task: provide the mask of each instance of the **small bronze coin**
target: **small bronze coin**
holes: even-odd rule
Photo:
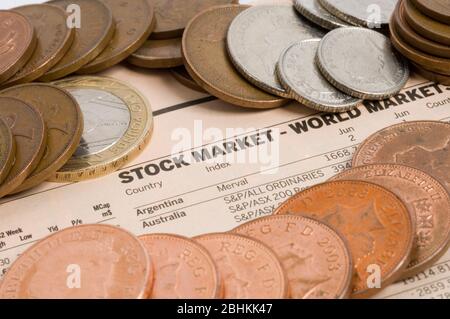
[[[0,117],[0,185],[6,177],[11,169],[14,163],[15,157],[15,142],[14,138],[10,129],[6,124]]]
[[[36,37],[34,29],[30,21],[23,15],[17,12],[11,11],[0,11],[0,83],[5,81],[10,78],[25,65],[32,55],[36,46]]]
[[[447,0],[411,0],[414,5],[416,6],[418,10],[430,17],[436,20],[446,24],[450,24],[450,2]]]
[[[148,68],[171,68],[183,65],[181,50],[181,38],[174,38],[176,39],[158,40],[149,40],[128,58],[129,63],[139,67]]]
[[[427,70],[417,64],[413,63],[411,63],[414,71],[425,78],[434,82],[439,83],[446,85],[450,85],[450,77],[449,75],[445,75],[433,72],[434,71]]]
[[[188,87],[193,90],[204,93],[205,92],[207,92],[200,86],[192,78],[189,74],[184,66],[181,66],[170,69],[171,73],[174,77],[177,80],[184,85]]]
[[[154,12],[149,0],[100,0],[111,9],[116,26],[115,32],[113,37],[107,48],[98,56],[92,61],[76,72],[79,74],[84,74],[97,73],[121,62],[142,46],[153,30],[155,26]]]
[[[114,34],[115,26],[111,10],[99,0],[53,0],[47,3],[60,7],[64,10],[69,10],[74,4],[80,7],[80,23],[79,27],[75,24],[75,33],[72,45],[66,55],[52,68],[43,76],[39,79],[42,81],[50,81],[58,79],[77,71],[82,67],[97,57],[109,44]],[[77,20],[75,15],[74,20]]]
[[[353,293],[352,298],[364,298],[375,294],[400,277],[409,263],[414,236],[414,225],[411,216],[403,202],[393,193],[382,187],[371,183],[358,181],[337,181],[317,185],[295,195],[276,210],[275,214],[302,215],[318,219],[332,225],[346,237],[354,262]],[[380,287],[372,289],[369,276],[375,269],[379,270],[380,277]]]
[[[52,176],[69,160],[79,145],[83,129],[83,118],[81,110],[77,102],[68,92],[53,85],[41,84],[25,84],[10,88],[0,92],[1,96],[15,97],[35,107],[42,115],[47,128],[47,138],[46,147],[44,155],[35,169],[19,187],[14,190],[14,194],[31,188],[38,185]]]
[[[42,115],[33,107],[18,99],[6,97],[0,97],[0,116],[6,123],[10,127],[16,142],[16,153],[15,162],[4,182],[0,187],[0,198],[14,191],[31,173],[38,165],[45,151],[47,133],[44,121]]]
[[[5,85],[10,86],[22,83],[31,82],[40,77],[57,63],[68,51],[73,41],[75,30],[67,27],[66,21],[67,17],[65,11],[57,7],[45,4],[39,4],[35,5],[29,5],[12,9],[26,16],[32,24],[36,33],[37,39],[37,45],[32,56],[22,69],[19,70],[13,77],[9,79]]]
[[[416,227],[416,231],[411,260],[402,277],[406,278],[426,269],[436,262],[447,251],[450,240],[450,199],[449,195],[441,183],[426,173],[414,168],[401,165],[389,164],[379,164],[356,167],[343,172],[334,177],[332,180],[359,180],[371,182],[386,188],[398,196],[405,204],[415,221]]]
[[[252,108],[271,108],[278,107],[286,103],[287,99],[282,98],[266,93],[251,84],[237,72],[229,58],[226,47],[226,38],[229,27],[234,18],[250,7],[249,6],[239,5],[229,5],[216,7],[206,10],[196,16],[188,25],[183,36],[183,44],[182,51],[186,68],[193,79],[211,94],[231,104]]]

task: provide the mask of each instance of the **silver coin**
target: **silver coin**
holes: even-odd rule
[[[322,37],[325,33],[316,27],[306,19],[300,16],[292,6],[255,6],[244,11],[235,18],[229,29],[227,39],[227,44],[230,57],[233,63],[240,73],[255,85],[268,92],[283,97],[288,97],[287,91],[283,88],[276,75],[276,65],[283,50],[291,44],[302,40]]]
[[[294,5],[298,12],[302,14],[306,18],[314,23],[318,24],[320,26],[329,30],[332,30],[336,28],[351,26],[348,23],[340,19],[333,15],[328,11],[320,4],[318,0],[295,0]]]
[[[396,6],[398,0],[353,0],[355,1],[347,0],[319,0],[320,4],[331,13],[341,19],[353,25],[371,28],[386,28],[389,24],[390,19]]]
[[[291,96],[301,103],[309,107],[320,111],[329,112],[341,112],[350,110],[356,108],[362,100],[350,96],[338,90],[333,86],[323,77],[315,63],[315,58],[320,41],[320,39],[314,39],[312,40],[306,40],[292,45],[283,52],[280,58],[277,69],[277,73],[281,82]]]
[[[322,74],[338,89],[352,96],[364,99],[380,100],[388,98],[399,92],[405,85],[409,77],[409,68],[406,60],[395,52],[389,39],[380,33],[369,29],[353,27],[335,29],[328,33],[320,42],[316,58],[316,62]]]

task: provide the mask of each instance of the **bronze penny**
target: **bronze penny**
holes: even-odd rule
[[[21,299],[52,299],[56,298],[71,299],[127,299],[146,298],[150,292],[153,275],[153,269],[151,261],[143,246],[135,236],[121,228],[105,225],[83,225],[65,229],[48,236],[25,251],[13,264],[6,274],[0,287],[0,298]]]
[[[44,154],[47,136],[47,132],[43,118],[39,111],[30,105],[18,99],[6,97],[0,97],[0,116],[10,128],[15,139],[16,145],[16,151],[15,162],[3,184],[0,185],[0,198],[14,191],[31,173],[38,166],[39,162]]]
[[[142,46],[153,30],[155,26],[155,22],[153,8],[148,0],[100,0],[111,9],[116,26],[114,35],[111,41],[105,50],[91,62],[81,68],[77,73],[84,74],[97,73],[121,62]]]
[[[414,63],[411,63],[413,67],[413,70],[417,72],[417,73],[425,78],[434,82],[435,82],[450,86],[450,76],[437,73],[427,70],[424,68]]]
[[[447,251],[450,240],[450,199],[449,195],[442,184],[426,173],[411,167],[401,165],[389,164],[380,164],[357,167],[343,172],[332,179],[335,180],[359,180],[371,182],[377,184],[386,188],[398,196],[405,204],[415,221],[416,227],[416,233],[410,262],[403,274],[403,277],[408,277],[428,268],[443,255]]]
[[[65,10],[72,5],[78,5],[80,9],[80,13],[81,19],[79,28],[75,27],[74,39],[72,45],[66,55],[52,68],[43,76],[39,79],[42,81],[50,81],[58,79],[77,71],[82,67],[97,57],[109,44],[114,34],[115,26],[111,10],[99,0],[52,0],[47,3],[57,6]]]
[[[229,27],[234,18],[249,7],[241,5],[230,5],[226,6],[215,7],[202,12],[198,15],[188,24],[183,37],[183,45],[182,49],[185,66],[192,78],[211,94],[229,103],[245,107],[256,108],[271,108],[278,107],[286,103],[287,100],[264,92],[251,84],[238,73],[229,58],[226,47],[226,38]]]
[[[15,157],[15,142],[14,138],[10,129],[6,124],[0,117],[0,185],[6,177],[11,169],[14,163]]]
[[[79,145],[84,126],[82,113],[78,104],[74,98],[68,92],[53,85],[41,84],[24,84],[0,92],[0,95],[4,96],[15,97],[35,107],[42,115],[47,128],[47,139],[45,152],[37,167],[18,188],[14,190],[14,193],[20,192],[36,186],[54,175],[71,157]]]
[[[260,218],[242,225],[232,231],[258,239],[273,249],[284,267],[288,280],[290,297],[294,299],[339,299],[348,297],[351,290],[351,283],[353,270],[352,259],[347,245],[344,239],[330,227],[316,220],[300,216],[279,215]]]
[[[174,38],[176,39],[158,40],[149,40],[128,58],[128,62],[133,65],[145,68],[171,68],[183,65],[181,50],[181,38]]]
[[[219,275],[213,259],[207,250],[194,241],[180,236],[165,234],[151,234],[138,237],[152,258],[155,271],[154,282],[151,299],[207,299],[218,298],[222,292]]]
[[[10,78],[25,65],[32,55],[36,46],[36,37],[34,29],[30,21],[23,15],[17,12],[0,10],[0,83],[5,81]]]
[[[176,80],[177,80],[182,84],[188,87],[193,90],[204,93],[206,92],[204,89],[196,83],[189,74],[184,66],[180,66],[170,69],[171,73]]]
[[[297,194],[283,204],[276,210],[275,214],[281,214],[302,215],[315,218],[330,224],[342,233],[348,241],[354,264],[353,291],[353,298],[364,298],[375,294],[400,277],[409,263],[413,243],[415,226],[409,212],[404,204],[395,194],[380,186],[371,183],[358,181],[337,181],[317,185]],[[370,274],[377,274],[379,281],[371,277]]]
[[[57,63],[68,51],[72,43],[75,31],[76,30],[67,28],[66,20],[67,18],[65,11],[54,6],[42,4],[31,5],[15,8],[14,11],[19,12],[27,17],[33,25],[37,38],[37,44],[32,56],[22,69],[17,72],[14,76],[7,81],[6,85],[10,86],[22,83],[31,82],[40,77]]]
[[[418,10],[430,17],[441,22],[446,24],[450,24],[450,2],[447,0],[411,0]]]
[[[288,286],[285,274],[282,265],[273,251],[261,242],[257,241],[252,238],[229,233],[216,233],[214,234],[207,234],[194,238],[195,241],[203,246],[209,251],[215,262],[222,280],[224,288],[223,298],[228,299],[281,299],[287,297]]]

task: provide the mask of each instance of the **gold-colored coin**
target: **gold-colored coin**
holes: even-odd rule
[[[138,50],[129,57],[127,61],[136,66],[146,68],[171,68],[184,65],[183,64],[181,49],[181,38],[173,38],[175,39],[159,40],[149,40]]]
[[[47,136],[47,132],[43,118],[39,111],[30,105],[18,99],[6,97],[0,97],[0,116],[11,129],[13,135],[16,143],[16,151],[15,162],[4,182],[0,186],[0,198],[14,191],[35,169],[44,154]]]
[[[15,141],[13,137],[12,133],[10,129],[2,119],[0,119],[0,185],[8,174],[11,169],[15,159]]]
[[[81,143],[73,156],[50,180],[60,182],[69,182],[86,180],[102,176],[115,171],[136,157],[150,140],[153,129],[153,116],[150,106],[146,100],[140,93],[123,82],[112,78],[88,76],[81,76],[62,80],[54,83],[58,86],[67,90],[75,97],[81,108],[84,118],[84,130]]]
[[[75,21],[77,18],[75,13],[74,19],[75,33],[73,42],[71,47],[65,56],[51,69],[46,74],[39,79],[42,81],[50,81],[61,78],[79,70],[82,67],[97,57],[109,44],[114,34],[115,26],[111,10],[99,0],[53,0],[48,3],[59,7],[66,10],[72,5],[77,5],[80,9],[80,24],[78,29]]]
[[[36,168],[19,187],[14,190],[14,194],[31,188],[40,184],[55,174],[71,157],[77,148],[80,142],[84,124],[81,110],[78,104],[71,94],[64,90],[53,85],[43,84],[23,84],[25,85],[16,86],[1,92],[0,95],[4,96],[15,97],[35,107],[42,115],[48,131],[47,136],[46,150],[43,157]]]
[[[13,77],[9,79],[5,85],[10,86],[22,83],[31,82],[40,77],[57,63],[68,51],[73,41],[75,30],[67,28],[66,19],[67,19],[65,11],[57,7],[44,4],[29,5],[12,9],[22,14],[27,17],[32,24],[36,33],[37,39],[37,44],[33,54],[29,61]]]
[[[82,74],[94,73],[99,72],[119,63],[125,59],[143,45],[146,40],[155,27],[154,11],[148,0],[100,0],[111,9],[116,25],[116,31],[108,47],[96,58],[88,64],[82,67],[77,73]]]

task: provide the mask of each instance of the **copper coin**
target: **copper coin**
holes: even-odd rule
[[[65,10],[71,5],[75,5],[79,6],[81,19],[79,28],[75,27],[75,33],[72,45],[67,53],[56,65],[40,78],[41,81],[50,81],[58,79],[77,71],[82,67],[97,57],[109,44],[114,34],[115,26],[111,10],[99,0],[52,0],[47,3],[57,6]]]
[[[193,19],[188,25],[183,36],[183,41],[182,52],[186,67],[192,78],[211,94],[229,103],[245,107],[256,108],[269,108],[278,107],[286,103],[287,100],[264,92],[251,84],[240,75],[236,70],[228,57],[226,46],[226,38],[229,27],[234,18],[250,7],[249,6],[239,5],[229,5],[227,6],[215,7],[202,12]]]
[[[282,265],[273,251],[261,242],[255,240],[251,238],[234,234],[218,233],[214,234],[208,234],[194,238],[196,242],[202,245],[209,251],[217,266],[221,278],[223,282],[225,299],[281,299],[287,297],[288,286],[285,274]]]
[[[279,215],[260,218],[237,227],[232,231],[260,240],[274,250],[284,267],[288,280],[290,297],[296,299],[321,299],[344,298],[348,297],[351,290],[351,282],[353,269],[352,264],[352,258],[345,240],[330,227],[316,220],[300,216]]]
[[[19,12],[28,18],[32,24],[36,33],[37,39],[37,45],[32,56],[22,69],[21,69],[11,78],[7,81],[6,85],[10,86],[22,83],[30,82],[40,77],[57,63],[68,51],[73,41],[75,29],[68,29],[66,22],[67,17],[65,11],[54,6],[42,4],[31,5],[15,8],[14,11]]]
[[[210,0],[206,1],[202,0],[155,0],[154,2],[156,21],[156,27],[151,36],[152,39],[166,39],[180,37],[183,35],[184,28],[191,19],[198,13],[212,6],[223,5],[240,2],[237,0]]]
[[[7,124],[0,118],[0,185],[6,177],[11,169],[14,163],[15,157],[15,141],[11,131]]]
[[[422,12],[428,16],[443,23],[450,24],[450,4],[448,0],[411,0],[418,10]]]
[[[86,74],[99,72],[119,63],[125,59],[142,46],[153,30],[155,26],[154,12],[152,6],[148,0],[100,0],[111,9],[116,26],[115,32],[111,41],[105,50],[91,62],[81,68],[77,73],[82,74]]]
[[[413,70],[417,72],[417,73],[425,78],[434,82],[435,82],[450,86],[450,76],[437,73],[428,70],[414,63],[411,63],[413,67]]]
[[[181,38],[174,38],[176,39],[158,40],[149,40],[128,58],[128,62],[133,65],[145,68],[171,68],[183,65],[181,50]]]
[[[5,81],[10,78],[25,65],[32,55],[36,46],[36,37],[34,29],[30,21],[23,15],[17,12],[9,11],[0,11],[0,83]]]
[[[213,259],[207,250],[192,240],[180,236],[165,234],[151,234],[140,236],[139,238],[152,258],[155,269],[155,277],[151,298],[156,299],[208,299],[220,297],[221,292],[221,285],[219,275]]]
[[[25,251],[13,264],[6,274],[0,287],[0,298],[21,299],[51,299],[55,298],[72,299],[123,299],[146,298],[150,292],[153,275],[153,268],[149,257],[140,241],[132,234],[120,228],[106,225],[83,225],[64,229],[45,238]]]
[[[416,233],[410,262],[403,274],[403,277],[408,277],[428,268],[443,255],[447,251],[450,240],[450,199],[449,195],[442,184],[429,175],[417,169],[401,165],[389,164],[379,164],[357,167],[343,172],[332,179],[335,180],[359,180],[371,182],[386,188],[398,196],[405,204],[415,221],[416,227]]]
[[[66,91],[53,85],[41,84],[24,84],[0,92],[0,95],[4,96],[15,97],[35,107],[43,116],[47,129],[47,139],[45,152],[37,167],[18,188],[14,190],[14,193],[20,192],[36,186],[54,175],[71,157],[79,145],[84,126],[82,112],[76,100]]]
[[[47,138],[47,130],[42,116],[39,111],[32,106],[18,99],[6,97],[0,97],[0,116],[6,123],[10,127],[16,142],[16,153],[15,162],[3,184],[0,185],[0,198],[14,191],[34,170],[38,165],[45,151],[45,147]]]
[[[353,297],[360,298],[373,295],[400,277],[410,261],[410,257],[414,236],[414,226],[411,216],[403,202],[394,194],[383,187],[370,183],[358,181],[339,181],[320,184],[297,194],[283,204],[276,210],[275,214],[285,214],[309,216],[329,223],[341,232],[347,238],[353,258],[355,274],[353,278]],[[380,278],[380,287],[376,288],[370,285],[374,283],[370,275],[372,271],[378,271]]]
[[[171,73],[175,79],[179,81],[182,84],[188,87],[193,90],[204,93],[205,92],[207,92],[200,86],[195,81],[189,74],[184,66],[180,66],[171,69]]]

